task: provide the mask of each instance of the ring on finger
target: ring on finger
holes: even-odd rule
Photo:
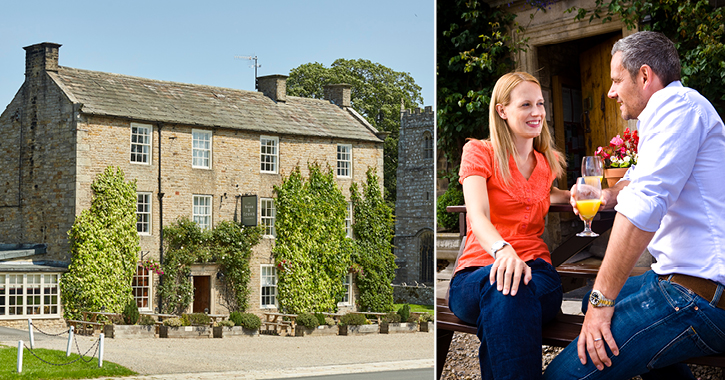
[[[594,339],[594,342],[600,341],[603,339],[601,338],[598,338]]]

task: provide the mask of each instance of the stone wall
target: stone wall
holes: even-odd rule
[[[55,84],[48,72],[28,69],[24,84],[0,117],[0,151],[5,159],[0,167],[0,219],[1,243],[47,243],[48,252],[44,259],[54,261],[69,260],[67,235],[75,216],[75,142],[76,128],[74,108]],[[54,51],[57,57],[57,46]]]
[[[394,303],[401,304],[433,305],[433,297],[434,287],[422,285],[415,286],[405,285],[393,285],[393,295]]]
[[[396,263],[399,268],[396,274],[395,282],[400,283],[404,282],[423,281],[421,262],[421,239],[427,231],[432,234],[434,226],[434,210],[435,198],[434,177],[435,143],[433,142],[433,152],[432,157],[425,157],[424,136],[428,136],[432,139],[434,135],[434,112],[430,106],[424,110],[418,109],[401,112],[401,123],[398,155],[396,216],[395,229],[395,247]],[[433,262],[429,263],[432,269]]]

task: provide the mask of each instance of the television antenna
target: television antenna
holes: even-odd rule
[[[257,69],[258,68],[262,66],[258,64],[258,58],[255,54],[254,56],[235,56],[236,60],[237,59],[254,60],[254,64],[253,65],[248,67],[254,67],[255,71],[255,90],[258,90]]]

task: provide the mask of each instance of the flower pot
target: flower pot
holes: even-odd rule
[[[610,168],[604,170],[604,176],[607,181],[607,184],[609,188],[613,187],[619,179],[623,178],[626,172],[630,168]]]
[[[108,324],[104,326],[104,336],[107,338],[121,339],[134,338],[155,338],[155,325],[122,325]]]
[[[331,326],[325,325],[321,325],[314,328],[308,328],[304,326],[300,325],[296,325],[295,330],[295,336],[301,337],[307,335],[339,335],[339,327],[336,325]]]
[[[359,335],[379,333],[379,329],[378,325],[371,324],[369,325],[343,325],[339,326],[339,335]]]
[[[419,331],[424,332],[431,332],[433,329],[433,322],[420,322],[419,325]]]
[[[184,326],[178,327],[164,326],[160,326],[159,331],[159,338],[210,338],[213,329],[209,326]]]
[[[415,323],[406,322],[408,323],[382,323],[380,326],[380,333],[384,334],[401,333],[410,333],[418,331],[418,325]]]

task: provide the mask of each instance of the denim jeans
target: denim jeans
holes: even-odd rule
[[[607,349],[613,365],[599,372],[592,364],[591,360],[587,355],[587,365],[581,365],[577,353],[577,339],[562,351],[547,368],[544,379],[626,379],[678,363],[689,358],[725,352],[725,310],[713,306],[718,300],[705,300],[683,287],[666,280],[660,280],[652,270],[642,275],[628,279],[616,300],[614,315],[611,322],[611,330],[620,351],[619,356],[614,356]]]
[[[496,283],[490,285],[489,278],[491,266],[481,267],[456,274],[450,285],[449,306],[452,312],[463,321],[477,325],[478,329],[478,337],[481,343],[479,350],[479,360],[483,379],[541,379],[542,356],[541,330],[544,323],[554,318],[560,309],[562,298],[561,280],[553,267],[541,258],[528,263],[532,270],[532,279],[527,286],[521,281],[517,294],[504,296],[496,287]]]

